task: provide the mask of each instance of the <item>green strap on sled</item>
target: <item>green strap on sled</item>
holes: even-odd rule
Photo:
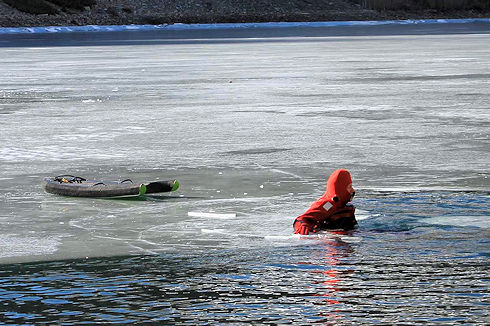
[[[146,186],[144,185],[146,184],[141,184],[139,190],[139,194],[140,196],[145,194],[147,190]]]
[[[178,181],[176,180],[174,180],[174,183],[172,188],[171,191],[176,191],[179,187],[180,185]]]

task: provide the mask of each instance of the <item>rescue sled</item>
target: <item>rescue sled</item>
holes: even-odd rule
[[[179,183],[177,180],[157,181],[146,183],[134,183],[129,179],[118,181],[88,180],[81,177],[70,175],[62,175],[54,177],[49,177],[44,179],[44,188],[46,192],[63,196],[82,197],[122,197],[141,196],[141,195],[175,191],[179,188]]]

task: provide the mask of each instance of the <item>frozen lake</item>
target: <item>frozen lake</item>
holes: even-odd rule
[[[83,44],[90,34],[43,36],[0,36],[0,41],[16,44],[0,48],[0,275],[0,302],[6,303],[0,311],[7,320],[116,321],[165,320],[173,324],[198,320],[210,322],[309,322],[334,318],[337,323],[417,321],[478,323],[488,319],[488,300],[490,117],[490,30],[472,29],[463,25],[455,32],[435,25],[433,31],[394,32],[320,33],[319,29],[302,38],[295,32],[266,36],[250,31],[242,37],[172,37],[172,41],[155,33],[131,39],[131,34],[109,33]],[[337,168],[348,168],[353,176],[360,229],[345,235],[329,234],[301,239],[292,235],[292,221],[323,193],[327,176]],[[179,192],[137,200],[111,200],[67,198],[45,193],[41,186],[42,177],[69,174],[92,178],[147,180],[176,178],[182,183]],[[189,212],[236,213],[236,218],[190,217]],[[137,299],[131,308],[114,288],[122,286]],[[74,311],[89,292],[90,312]],[[162,298],[145,297],[147,287],[167,293]],[[217,311],[191,302],[199,297],[213,305]],[[110,309],[101,298],[107,292],[115,293]],[[70,314],[45,313],[51,305]],[[155,307],[140,315],[136,313],[149,305]],[[165,277],[175,275],[176,288]],[[78,287],[67,296],[61,289]],[[178,298],[184,300],[180,305],[171,303]]]

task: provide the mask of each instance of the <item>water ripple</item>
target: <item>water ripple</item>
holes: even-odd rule
[[[475,245],[481,249],[487,248],[488,242],[478,244],[479,240],[468,232],[457,248],[448,246],[452,240],[449,233],[440,230],[428,248],[420,246],[420,238],[410,234],[379,234],[376,240],[361,244],[343,242],[340,238],[330,238],[320,242],[306,240],[302,246],[249,250],[225,250],[204,255],[175,255],[120,257],[32,264],[5,265],[1,267],[0,298],[4,320],[20,322],[55,321],[67,325],[79,322],[130,323],[148,321],[178,324],[197,323],[295,323],[332,322],[343,325],[365,323],[393,323],[400,319],[410,323],[421,322],[453,322],[478,323],[488,319],[488,261],[486,257],[472,256],[463,260],[455,258],[458,252]]]

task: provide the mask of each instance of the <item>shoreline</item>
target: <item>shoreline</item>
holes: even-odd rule
[[[168,30],[176,31],[181,30],[213,30],[234,29],[253,28],[264,29],[304,27],[330,27],[353,26],[369,26],[392,25],[410,25],[433,24],[460,24],[475,23],[490,24],[490,18],[466,18],[464,19],[419,19],[397,20],[382,20],[338,21],[290,22],[269,22],[247,23],[213,23],[209,24],[203,23],[189,24],[183,23],[152,25],[96,25],[74,26],[56,26],[14,27],[0,27],[0,35],[5,34],[42,34],[65,33],[92,32],[118,32]]]
[[[241,0],[97,0],[94,5],[88,6],[78,10],[56,7],[56,14],[31,14],[16,9],[0,0],[0,27],[9,28],[47,27],[54,26],[84,26],[95,25],[99,26],[158,25],[191,24],[299,22],[370,21],[454,19],[490,18],[490,11],[486,10],[445,10],[406,8],[402,10],[379,10],[367,9],[361,6],[358,1],[346,0],[332,0],[321,2],[306,0],[290,0],[286,1],[266,0],[245,1]]]

